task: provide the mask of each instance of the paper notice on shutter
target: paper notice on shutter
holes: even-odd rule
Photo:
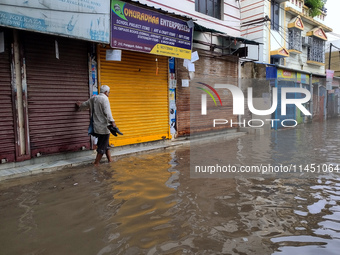
[[[198,52],[196,51],[192,53],[191,60],[192,63],[198,60],[199,60]]]
[[[121,61],[122,51],[120,50],[106,50],[106,60],[109,61]]]
[[[187,70],[188,68],[188,66],[190,62],[188,59],[184,59],[183,65]]]
[[[191,72],[195,72],[195,64],[190,62],[188,66],[188,71]]]

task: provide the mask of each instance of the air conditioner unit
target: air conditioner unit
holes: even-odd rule
[[[306,46],[305,47],[313,45],[312,44],[312,38],[310,37],[302,37],[302,46]]]

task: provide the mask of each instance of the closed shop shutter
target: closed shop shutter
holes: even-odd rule
[[[201,116],[201,104],[199,103],[190,106],[190,100],[193,95],[190,95],[190,88],[195,88],[201,85],[196,82],[203,82],[213,87],[217,83],[221,83],[221,81],[227,81],[227,83],[237,86],[238,80],[238,58],[231,56],[219,58],[208,56],[199,51],[199,60],[195,62],[195,70],[194,79],[190,81],[190,87],[185,87],[181,87],[182,79],[189,79],[188,70],[183,65],[183,60],[178,58],[176,63],[178,75],[176,107],[177,105],[177,122],[178,136],[183,136],[190,135],[190,132],[193,133],[224,129],[230,127],[230,125],[223,125],[213,128],[213,119],[221,119],[221,118],[237,122],[237,116],[232,114],[232,105],[233,103],[231,93],[227,95],[219,93],[223,105],[215,108],[213,100],[207,99],[207,106],[209,110],[206,116]],[[195,101],[200,102],[200,98],[196,98]]]
[[[12,98],[11,79],[10,56],[10,50],[9,33],[4,32],[5,46],[5,51],[0,54],[0,160],[5,159],[10,162],[15,160],[15,138],[13,108]]]
[[[279,121],[274,122],[274,126],[275,130],[283,128],[282,122],[283,121],[287,119],[290,119],[297,120],[297,110],[295,105],[291,104],[287,104],[286,109],[286,115],[280,115],[282,114],[281,103],[281,94],[282,88],[287,88],[291,87],[294,88],[298,86],[298,84],[293,81],[278,80],[277,84],[278,92],[278,97],[277,110],[272,114],[273,119],[278,119]],[[293,121],[285,121],[283,124],[288,126],[292,126],[296,123]],[[296,97],[296,94],[288,93],[286,98],[292,99]]]
[[[29,129],[31,152],[33,158],[37,153],[46,154],[68,151],[75,151],[80,150],[84,145],[88,150],[90,147],[90,140],[87,134],[87,130],[89,122],[89,111],[79,112],[75,111],[75,101],[86,101],[89,97],[88,72],[87,42],[41,34],[25,33],[23,37],[26,62],[27,81],[28,91],[28,105]],[[58,48],[58,56],[56,53],[56,48]]]
[[[124,135],[116,137],[111,136],[110,144],[117,146],[139,143],[158,140],[169,138],[169,132],[168,73],[168,58],[161,56],[129,51],[122,51],[122,61],[106,61],[106,48],[100,48],[100,78],[101,84],[110,86],[110,95],[109,97],[112,113],[117,125]]]
[[[319,90],[318,85],[313,85],[313,116],[313,121],[322,121],[322,114],[320,114],[320,103],[318,99],[319,99]]]

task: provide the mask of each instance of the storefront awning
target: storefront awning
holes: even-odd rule
[[[209,28],[207,28],[203,26],[198,24],[199,23],[194,22],[194,31],[203,32],[209,32],[216,36],[219,36],[231,39],[232,40],[236,40],[242,43],[252,45],[258,45],[263,44],[252,40],[251,40],[240,37],[236,37],[228,35],[227,34],[217,30]]]
[[[141,1],[135,0],[125,1],[127,2],[133,2],[142,7],[150,10],[157,11],[157,12],[165,14],[172,17],[181,19],[187,21],[192,20],[192,18],[184,15],[176,14],[177,13],[167,11],[161,8],[157,8],[151,4],[146,4],[139,2]]]

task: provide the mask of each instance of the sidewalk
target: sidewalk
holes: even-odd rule
[[[55,171],[63,169],[63,168],[89,164],[93,162],[96,155],[96,151],[90,150],[91,151],[72,152],[36,158],[22,162],[0,164],[0,181],[8,179],[21,177],[35,174]],[[180,138],[173,140],[166,140],[126,146],[112,148],[111,155],[114,158],[126,155],[131,155],[145,152],[161,150],[178,147],[179,146],[189,146],[191,142],[195,142],[202,143],[214,140],[222,140],[220,139],[228,140],[242,136],[246,134],[245,132],[236,132],[236,130],[229,130],[222,133],[202,134],[185,138]]]

